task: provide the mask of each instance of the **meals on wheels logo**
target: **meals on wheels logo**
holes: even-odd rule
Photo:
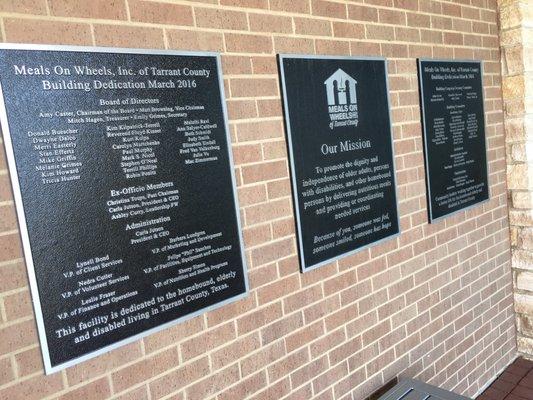
[[[339,68],[336,72],[331,75],[324,83],[326,87],[328,110],[330,118],[330,130],[342,126],[358,126],[358,111],[356,87],[357,81],[341,69]]]

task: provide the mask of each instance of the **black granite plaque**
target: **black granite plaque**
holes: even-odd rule
[[[426,181],[428,194],[428,212],[430,222],[489,199],[489,187],[488,183],[483,100],[482,65],[479,61],[453,61],[419,60],[418,67],[425,150]]]
[[[2,125],[46,369],[48,373],[84,360],[205,311],[245,296],[247,291],[246,267],[243,255],[219,60],[218,55],[158,51],[34,46],[4,46],[0,52],[0,77],[4,107]]]
[[[346,57],[280,56],[280,69],[284,101],[301,266],[303,272],[320,266],[397,234],[399,230],[395,185],[394,165],[387,85],[386,61],[382,59],[359,59]]]

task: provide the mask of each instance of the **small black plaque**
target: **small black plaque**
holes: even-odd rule
[[[2,124],[42,348],[47,373],[72,365],[190,317],[243,297],[248,287],[243,253],[219,58],[217,54],[143,50],[3,45],[0,51],[0,79],[2,87]]]
[[[287,129],[301,266],[303,272],[315,268],[399,233],[399,226],[395,185],[394,163],[388,95],[386,63],[385,59],[360,59],[349,57],[296,56],[284,55],[279,58]]]
[[[428,212],[430,222],[441,218],[489,199],[489,192],[485,135],[482,74],[482,63],[477,61],[454,61],[418,60],[418,69],[420,88],[420,98],[422,109],[422,121],[424,133],[426,178],[428,193]]]

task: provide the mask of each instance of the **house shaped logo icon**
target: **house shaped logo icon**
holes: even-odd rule
[[[344,126],[358,126],[359,120],[359,113],[357,99],[357,93],[356,86],[358,81],[339,68],[329,78],[324,81],[327,96],[328,110],[330,121],[329,127],[332,129]]]
[[[357,104],[356,89],[357,81],[341,69],[339,68],[336,72],[331,75],[324,83],[326,87],[328,105],[336,105]]]

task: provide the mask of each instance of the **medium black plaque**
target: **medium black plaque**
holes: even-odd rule
[[[48,373],[74,364],[200,313],[245,296],[248,286],[241,238],[219,58],[217,54],[117,49],[4,45],[0,51],[0,79],[2,87],[2,124],[45,364]]]
[[[297,56],[287,55],[279,58],[284,101],[301,265],[304,272],[383,240],[399,233],[399,227],[395,186],[394,164],[388,96],[386,63],[384,59],[360,59],[348,57]]]
[[[428,212],[430,222],[487,200],[489,196],[486,150],[482,74],[482,63],[477,61],[441,61],[420,59],[418,64],[425,151],[426,182],[428,193]]]

